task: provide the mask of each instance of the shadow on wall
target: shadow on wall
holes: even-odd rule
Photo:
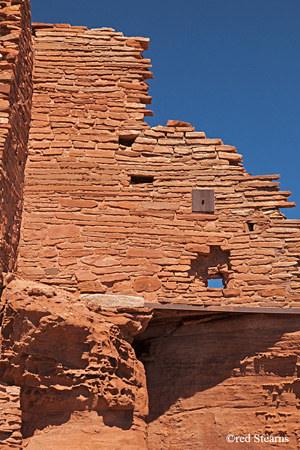
[[[292,376],[296,373],[297,357],[291,346],[284,356],[262,355],[267,352],[287,333],[293,333],[300,330],[299,316],[294,315],[274,316],[276,315],[251,314],[232,316],[204,323],[192,323],[192,317],[190,325],[185,326],[178,322],[170,326],[158,321],[151,323],[146,331],[135,344],[136,353],[144,363],[146,371],[149,397],[149,422],[153,421],[164,414],[173,405],[180,399],[192,397],[199,392],[207,390],[221,383],[232,376],[245,376],[247,372],[247,366],[254,362],[250,374],[274,374],[281,377]],[[277,348],[280,352],[280,344]]]

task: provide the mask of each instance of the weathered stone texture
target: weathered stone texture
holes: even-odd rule
[[[294,206],[286,200],[290,193],[278,190],[277,176],[253,176],[245,172],[235,148],[223,144],[219,139],[207,139],[203,133],[198,133],[188,124],[170,121],[166,127],[160,126],[141,132],[129,148],[121,143],[113,150],[106,150],[98,159],[95,142],[93,150],[74,153],[75,145],[68,149],[61,149],[62,155],[39,156],[42,140],[31,157],[27,170],[23,227],[18,270],[24,276],[47,283],[55,283],[71,290],[86,292],[86,282],[97,282],[101,284],[101,292],[129,295],[142,294],[147,301],[161,302],[190,303],[198,305],[245,304],[259,306],[298,306],[300,288],[299,265],[300,243],[300,221],[286,220],[278,208]],[[192,212],[192,192],[194,188],[214,190],[215,208],[213,214]],[[223,278],[224,289],[211,289],[206,285],[209,278]],[[90,284],[87,290],[97,292],[98,287]],[[74,159],[67,158],[71,151]]]
[[[1,1],[0,21],[0,121],[0,207],[1,211],[0,224],[0,272],[13,270],[17,253],[21,220],[24,173],[27,151],[27,143],[29,130],[32,88],[31,78],[33,61],[31,40],[30,21],[30,4],[28,0],[12,1]]]
[[[130,450],[146,449],[146,426],[145,419],[148,413],[148,402],[145,373],[142,363],[137,360],[131,345],[133,337],[144,330],[152,314],[144,310],[128,309],[126,313],[115,310],[104,311],[97,305],[81,301],[64,291],[30,281],[14,280],[5,288],[2,298],[3,313],[0,362],[0,380],[15,387],[2,388],[8,394],[20,391],[20,398],[22,409],[22,431],[24,442],[30,442],[28,448],[38,448],[42,438],[43,444],[40,448],[46,449],[61,448],[80,448],[99,449],[102,437],[107,443],[105,449],[117,449],[116,443],[122,442],[123,448]],[[20,411],[18,402],[10,411],[8,403],[1,412],[3,421],[9,413],[17,419],[7,421],[1,432],[9,434],[16,430],[20,438]],[[71,430],[73,425],[75,430],[68,443],[65,438],[67,432]],[[113,425],[121,429],[119,434],[114,432]],[[13,434],[8,440],[13,443]],[[2,393],[0,385],[0,402]]]
[[[30,6],[28,0],[0,1],[0,180],[1,236],[0,259],[1,284],[0,409],[0,448],[119,450],[201,450],[234,448],[225,441],[228,433],[244,436],[249,433],[289,438],[288,449],[300,448],[299,407],[299,371],[300,341],[299,317],[291,307],[300,306],[300,221],[285,219],[279,208],[295,206],[288,202],[289,192],[278,190],[278,175],[253,176],[245,171],[235,147],[224,145],[220,139],[210,139],[185,122],[170,120],[166,126],[148,127],[143,116],[153,114],[145,108],[151,101],[146,80],[152,77],[149,60],[141,55],[148,46],[148,39],[126,37],[110,28],[91,29],[63,24],[33,24],[32,37],[30,27]],[[283,313],[271,315],[185,311],[192,305],[218,308],[245,304],[249,307],[281,307]],[[192,202],[194,189],[209,190],[210,212],[194,210],[204,208],[199,197]],[[180,310],[154,313],[142,307],[145,303],[176,308]],[[26,164],[21,237],[19,241],[24,171],[28,145],[29,157]],[[207,281],[218,278],[223,280],[224,288],[210,288]],[[264,449],[256,443],[246,447],[237,444],[235,448]],[[14,271],[19,244],[17,275],[3,272]]]
[[[117,295],[95,294],[83,294],[79,297],[86,303],[91,303],[98,306],[103,307],[109,308],[114,307],[112,308],[118,307],[129,308],[144,307],[144,299],[141,297],[137,297],[121,295]]]
[[[298,316],[251,314],[230,316],[225,315],[187,316],[180,321],[176,316],[155,317],[144,334],[144,339],[137,347],[146,369],[150,412],[148,422],[148,450],[164,449],[181,450],[187,448],[192,450],[237,449],[249,449],[284,448],[292,450],[300,448],[299,388],[300,329]],[[289,443],[275,444],[254,442],[254,434],[266,437],[288,437]],[[251,435],[251,443],[227,443],[226,437],[229,433],[238,436]]]
[[[22,441],[21,427],[22,423],[22,412],[20,404],[20,388],[16,386],[10,386],[1,382],[0,385],[0,448],[5,449],[21,449]]]

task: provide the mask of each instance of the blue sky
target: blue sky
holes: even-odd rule
[[[37,22],[62,23],[92,27],[111,27],[129,36],[141,36],[150,37],[150,50],[143,55],[152,59],[154,79],[149,81],[149,94],[154,98],[149,108],[154,111],[154,118],[146,118],[149,125],[166,124],[168,119],[182,120],[190,123],[199,131],[204,131],[209,138],[221,138],[225,144],[234,145],[243,156],[246,170],[253,174],[281,174],[281,189],[292,191],[291,200],[297,202],[297,208],[281,210],[289,218],[300,218],[300,188],[299,177],[300,155],[300,0],[153,0],[146,3],[136,0],[114,0],[110,2],[98,0],[53,0],[49,2],[42,0],[32,0],[32,20]]]

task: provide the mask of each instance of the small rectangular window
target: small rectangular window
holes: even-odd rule
[[[153,176],[135,175],[131,175],[131,183],[132,185],[143,184],[153,184],[154,180],[154,178]]]
[[[252,222],[247,222],[247,224],[249,232],[253,232],[255,229],[254,225],[256,225]]]

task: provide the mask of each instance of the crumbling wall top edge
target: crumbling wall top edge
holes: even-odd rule
[[[126,42],[128,46],[136,46],[137,43],[143,50],[148,50],[150,39],[145,37],[136,36],[132,37],[126,37],[122,32],[118,32],[113,28],[108,27],[92,28],[89,29],[87,26],[83,26],[66,24],[60,24],[42,23],[34,22],[31,24],[33,33],[34,35],[36,31],[46,31],[48,30],[60,32],[86,32],[90,35],[98,34],[103,35],[115,36],[119,38],[123,38]]]

